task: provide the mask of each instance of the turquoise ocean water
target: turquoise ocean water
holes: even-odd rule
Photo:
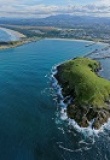
[[[110,159],[110,134],[109,129],[97,136],[92,135],[88,138],[86,136],[79,133],[71,127],[65,122],[60,120],[58,116],[59,111],[59,107],[56,102],[56,95],[52,88],[51,79],[51,70],[53,66],[66,60],[73,58],[77,56],[81,56],[94,50],[97,48],[102,48],[103,46],[98,44],[90,47],[85,47],[87,42],[64,41],[54,40],[41,40],[41,41],[32,43],[19,47],[11,49],[0,51],[0,160],[98,160],[105,160]]]

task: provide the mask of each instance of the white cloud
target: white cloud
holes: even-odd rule
[[[110,6],[110,0],[96,0],[96,4],[100,6],[102,5],[105,6]]]
[[[38,3],[42,0],[36,0],[36,4],[31,2],[34,2],[35,0],[31,1],[30,3],[32,3],[33,4],[29,6],[29,1],[30,0],[25,0],[21,1],[17,0],[6,0],[2,1],[0,0],[0,16],[17,17],[36,17],[36,18],[40,17],[44,17],[52,15],[61,14],[81,15],[97,16],[110,17],[110,0],[96,0],[95,3],[90,3],[87,5],[74,5],[70,3],[71,1],[67,0],[69,1],[69,5],[65,6],[67,5],[62,6],[56,5],[50,5],[40,4]]]

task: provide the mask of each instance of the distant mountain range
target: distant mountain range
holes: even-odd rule
[[[24,25],[33,25],[44,26],[48,26],[65,27],[73,27],[75,25],[93,25],[98,24],[102,25],[104,24],[109,25],[110,23],[110,18],[104,18],[94,17],[82,16],[78,16],[62,15],[58,15],[56,16],[52,16],[45,18],[38,19],[36,18],[28,18],[30,19],[24,18],[19,18],[21,19],[15,18],[3,18],[5,17],[0,18],[0,24],[7,24]]]

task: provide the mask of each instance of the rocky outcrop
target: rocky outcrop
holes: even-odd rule
[[[70,102],[68,105],[67,109],[67,113],[68,117],[75,120],[79,125],[80,126],[84,127],[88,127],[91,121],[91,127],[97,129],[99,129],[104,123],[108,121],[108,119],[110,116],[110,100],[109,102],[110,96],[110,81],[107,80],[101,77],[96,73],[100,70],[100,65],[97,61],[85,58],[77,58],[58,66],[57,69],[58,72],[55,76],[58,81],[58,82],[62,88],[62,93],[65,98],[65,102],[65,103]],[[66,99],[67,96],[68,97],[68,96],[70,97]]]

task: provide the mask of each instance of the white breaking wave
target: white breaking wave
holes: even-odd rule
[[[67,107],[70,102],[69,103],[70,99],[66,104],[64,101],[65,99],[62,94],[62,89],[60,85],[58,83],[57,78],[56,80],[55,76],[57,73],[57,66],[61,65],[59,64],[55,66],[52,69],[52,76],[51,74],[52,82],[52,86],[56,92],[56,93],[60,100],[58,104],[60,108],[60,112],[59,115],[60,115],[59,117],[61,121],[66,121],[68,124],[69,125],[73,127],[76,131],[86,136],[90,136],[97,135],[101,132],[102,132],[106,129],[108,130],[109,127],[110,129],[110,118],[107,123],[106,123],[98,130],[97,130],[93,128],[92,129],[92,125],[94,121],[93,119],[90,123],[89,121],[89,126],[85,128],[84,127],[80,127],[77,122],[73,119],[68,118],[66,110],[67,110]],[[60,120],[57,120],[57,124],[59,121]]]

